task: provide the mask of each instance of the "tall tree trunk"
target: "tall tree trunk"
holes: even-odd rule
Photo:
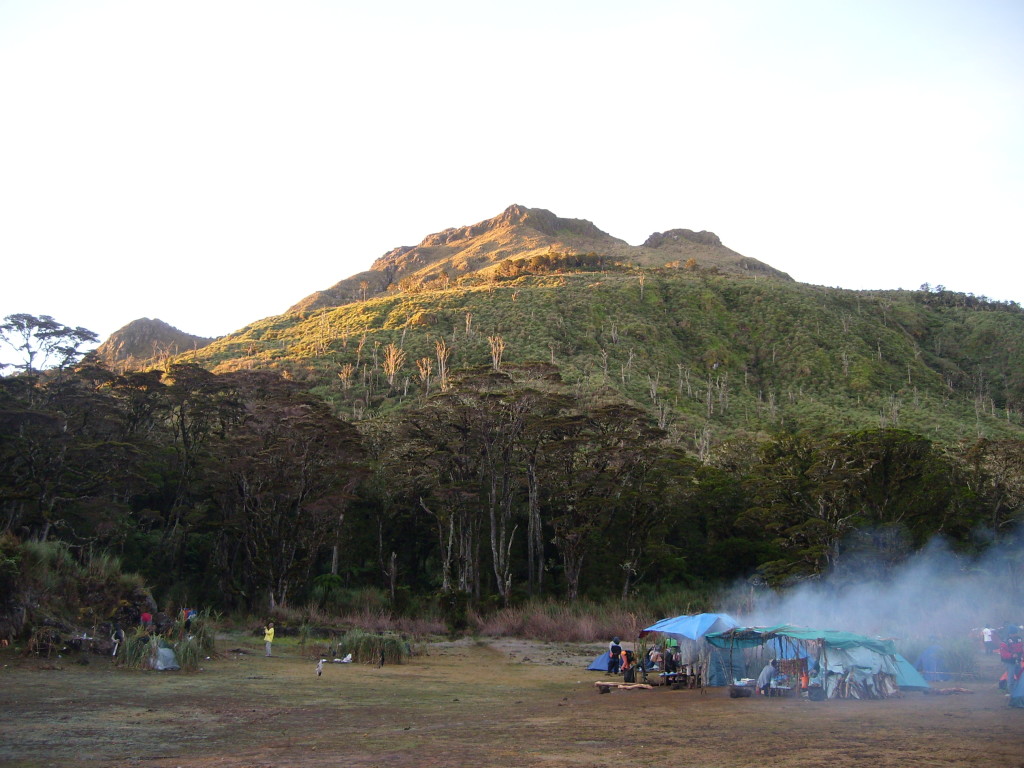
[[[539,483],[535,461],[531,460],[527,466],[528,486],[528,566],[529,588],[531,596],[541,593],[542,587],[544,555],[542,525],[539,500]]]

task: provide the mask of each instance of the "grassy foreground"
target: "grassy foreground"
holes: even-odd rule
[[[1022,766],[1021,739],[1024,711],[1010,709],[988,675],[969,694],[936,697],[912,693],[902,700],[811,703],[798,700],[729,699],[722,688],[707,691],[637,690],[598,695],[592,683],[605,676],[582,669],[599,646],[498,640],[430,643],[403,665],[325,664],[322,677],[316,677],[314,662],[291,637],[275,643],[275,657],[265,659],[259,637],[233,635],[221,638],[222,655],[193,673],[124,671],[95,656],[85,666],[71,659],[25,659],[6,650],[0,655],[0,765],[33,768],[48,766],[225,766],[247,768],[262,766],[503,766],[710,766],[786,765],[791,766]],[[995,674],[995,661],[984,658],[983,667]]]

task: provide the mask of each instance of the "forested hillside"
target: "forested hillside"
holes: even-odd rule
[[[251,608],[307,602],[338,608],[350,587],[379,586],[397,611],[414,611],[429,595],[486,606],[512,603],[528,596],[629,595],[643,586],[705,583],[739,578],[778,584],[837,569],[868,555],[884,570],[940,535],[962,554],[977,552],[1014,530],[1024,509],[1024,350],[1024,316],[1019,307],[946,291],[858,292],[723,275],[690,264],[639,270],[591,255],[554,254],[501,264],[493,273],[441,286],[423,285],[340,306],[267,318],[153,370],[117,373],[89,361],[40,372],[30,366],[0,381],[0,498],[5,552],[31,540],[59,538],[78,552],[101,550],[119,556],[154,587],[159,600]]]

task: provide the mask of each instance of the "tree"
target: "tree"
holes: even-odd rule
[[[331,416],[328,407],[271,373],[242,372],[228,375],[242,411],[238,422],[229,426],[218,452],[218,475],[222,480],[214,486],[215,497],[227,514],[226,547],[236,550],[250,588],[250,602],[256,602],[256,595],[267,595],[270,609],[285,604],[297,584],[307,579],[320,549],[341,514],[361,476],[362,447],[354,427]]]
[[[0,340],[22,355],[23,363],[13,366],[29,374],[50,366],[63,370],[79,359],[83,354],[81,346],[98,341],[98,335],[82,327],[73,328],[62,324],[49,315],[35,316],[28,314],[13,314],[5,317],[0,327]]]
[[[406,357],[406,353],[393,343],[389,343],[385,348],[382,366],[390,388],[393,388],[396,375],[400,371],[404,364]]]
[[[623,504],[623,498],[647,452],[662,439],[664,433],[652,426],[645,412],[628,405],[610,404],[587,410],[564,421],[560,441],[552,441],[545,461],[544,482],[546,500],[551,509],[551,521],[554,531],[554,543],[561,557],[566,583],[566,594],[569,599],[576,599],[580,592],[580,579],[585,559],[595,545],[599,532],[615,533],[611,523],[617,505]]]

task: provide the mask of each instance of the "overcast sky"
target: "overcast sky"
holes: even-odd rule
[[[76,0],[0,0],[0,313],[46,314],[105,336],[138,317],[157,317],[191,334],[226,334],[353,274],[393,247],[416,244],[429,233],[490,218],[514,202],[590,221],[635,245],[655,231],[678,228],[715,231],[726,245],[806,282],[852,288],[916,288],[926,282],[1004,300],[1024,301],[1024,3],[1019,0],[720,0],[562,0],[391,2]]]

